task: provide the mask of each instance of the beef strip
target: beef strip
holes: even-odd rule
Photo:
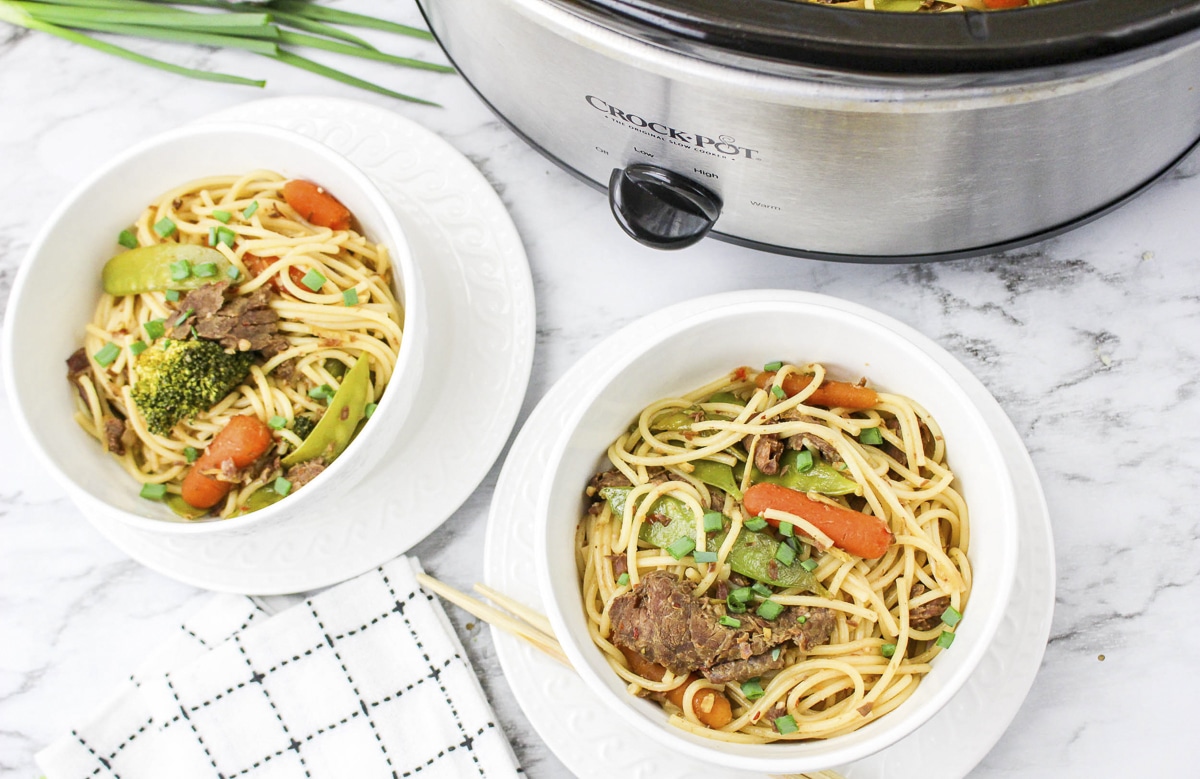
[[[179,302],[177,310],[181,315],[171,321],[170,338],[186,338],[194,327],[197,336],[220,343],[225,348],[240,351],[261,351],[267,359],[288,348],[288,341],[278,332],[278,315],[270,306],[271,292],[264,286],[247,295],[229,296],[230,281],[220,281],[191,291]]]
[[[933,453],[935,443],[933,434],[923,421],[917,420],[923,449],[927,457]],[[886,439],[880,447],[887,455],[906,467],[910,467],[906,453]],[[900,429],[899,421],[894,418],[888,418],[884,423],[886,428],[894,433],[898,433]]]
[[[940,623],[942,615],[950,605],[950,597],[947,595],[910,609],[909,616],[909,623],[911,628],[924,631],[932,630]],[[928,588],[922,583],[918,581],[913,586],[910,593],[910,600],[927,592]]]
[[[777,658],[772,657],[773,652],[766,652],[744,660],[736,660],[719,664],[702,671],[705,677],[711,682],[717,684],[722,684],[730,682],[742,682],[782,668],[786,665],[787,661],[781,652]]]
[[[786,442],[788,448],[795,450],[809,449],[819,455],[827,462],[834,464],[843,461],[835,446],[820,436],[807,433],[799,433],[789,437]],[[799,421],[814,424],[821,424],[822,420],[809,415],[791,412],[781,415],[781,421]]]
[[[726,614],[725,602],[699,599],[691,595],[691,586],[668,571],[654,571],[643,577],[636,588],[613,600],[610,610],[613,643],[630,649],[678,674],[737,660],[745,660],[765,652],[778,644],[792,639],[804,649],[828,641],[834,617],[827,610],[789,607],[775,620],[767,620],[752,613],[739,614],[740,627],[732,628],[720,624],[718,620]],[[797,621],[799,616],[807,616],[804,624]]]
[[[80,347],[67,358],[66,362],[68,370],[67,377],[70,383],[75,386],[77,392],[85,404],[87,401],[87,396],[80,381],[81,377],[89,372],[90,368],[90,362],[84,348]]]
[[[612,568],[614,577],[618,578],[623,574],[628,573],[628,560],[626,554],[614,554],[608,555]]]
[[[612,469],[595,474],[589,482],[586,495],[594,499],[593,503],[589,508],[589,514],[598,514],[604,499],[598,495],[600,489],[607,487],[631,487],[632,483],[622,472],[616,469]],[[655,485],[668,481],[676,481],[687,482],[684,478],[661,467],[650,467],[647,471],[649,478],[647,483]],[[724,503],[724,493],[711,487],[706,494],[701,495],[702,500],[707,499],[706,509],[721,507]]]
[[[754,453],[754,465],[764,474],[770,476],[778,474],[779,470],[779,461],[785,449],[784,443],[774,434],[750,435],[746,436],[742,441],[748,453],[753,447]]]
[[[286,471],[286,479],[291,482],[293,490],[298,489],[308,483],[326,468],[326,464],[322,456],[296,464]]]
[[[124,421],[114,416],[105,416],[103,419],[105,440],[106,446],[109,451],[119,456],[123,456],[126,450],[123,442],[123,438],[126,430],[126,426]]]

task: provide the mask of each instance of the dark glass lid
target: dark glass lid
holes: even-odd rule
[[[899,13],[845,9],[791,0],[567,0],[562,4],[584,8],[625,32],[674,48],[700,53],[706,47],[822,67],[861,72],[945,74],[983,72],[1076,63],[1151,46],[1200,29],[1200,0],[1075,0],[1004,11],[949,13]]]

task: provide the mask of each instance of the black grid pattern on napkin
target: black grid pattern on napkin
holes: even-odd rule
[[[454,760],[457,776],[488,775],[475,750],[474,741],[497,724],[490,718],[480,722],[466,723],[442,676],[447,673],[470,674],[469,667],[457,651],[433,657],[406,612],[416,597],[432,601],[432,596],[417,589],[399,595],[383,567],[374,572],[389,603],[364,622],[354,625],[338,625],[339,615],[326,613],[318,595],[294,608],[307,610],[312,639],[282,655],[272,655],[270,646],[255,646],[239,635],[232,640],[246,666],[246,676],[228,687],[212,690],[199,701],[171,686],[180,714],[208,758],[215,775],[224,779],[254,776],[262,768],[287,769],[290,775],[312,779],[329,777],[328,767],[312,763],[339,731],[354,729],[361,744],[364,728],[378,752],[374,757],[358,754],[362,762],[374,761],[369,776],[390,776],[396,779],[421,775],[448,758]],[[429,719],[448,718],[453,727],[453,736],[437,743],[405,741],[398,703],[415,696]],[[255,738],[252,748],[229,738],[229,716],[236,712],[260,722],[270,719],[279,724],[268,745]],[[285,678],[293,670],[298,678],[325,673],[324,684],[311,686],[333,696],[304,705],[303,695]],[[335,666],[341,678],[334,681],[327,672]],[[371,649],[380,642],[395,654]],[[390,668],[379,668],[393,656],[397,662]],[[411,705],[404,715],[411,718],[415,713]]]

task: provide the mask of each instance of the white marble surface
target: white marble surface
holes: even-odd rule
[[[510,210],[529,250],[538,303],[538,347],[522,418],[575,359],[613,329],[667,303],[730,288],[777,287],[821,292],[873,305],[941,342],[985,383],[1013,419],[1040,470],[1051,510],[1058,568],[1057,603],[1049,647],[1032,692],[1006,735],[972,774],[972,779],[1079,776],[1194,776],[1200,755],[1192,707],[1200,692],[1193,659],[1200,644],[1200,538],[1195,496],[1200,490],[1200,412],[1196,401],[1200,360],[1200,161],[1193,159],[1128,207],[1065,236],[1012,253],[936,265],[888,267],[827,264],[765,255],[711,241],[677,254],[660,254],[633,244],[617,228],[602,197],[540,157],[497,121],[458,78],[352,63],[355,72],[439,101],[444,109],[420,107],[371,95],[247,55],[146,45],[143,49],[201,66],[267,76],[266,91],[185,80],[0,24],[0,311],[31,238],[60,198],[100,163],[144,136],[260,96],[316,94],[356,97],[401,113],[443,136],[481,168]],[[31,756],[107,695],[166,630],[205,601],[208,594],[151,572],[126,558],[87,523],[49,476],[24,456],[5,400],[0,411],[0,775],[32,779],[39,774]],[[462,508],[416,551],[430,571],[460,588],[469,588],[482,561],[480,543],[498,465]],[[500,674],[488,630],[457,613],[456,624],[518,754],[533,777],[557,777],[567,773],[528,725]],[[420,23],[413,4],[360,1],[346,6]],[[439,57],[434,45],[390,39],[396,52]]]

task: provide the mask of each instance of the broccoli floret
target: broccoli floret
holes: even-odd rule
[[[161,435],[167,435],[173,426],[182,419],[211,408],[244,380],[256,356],[253,352],[228,353],[217,343],[205,340],[164,340],[140,354],[135,367],[136,379],[132,391],[133,400],[144,417],[150,432]]]
[[[316,426],[318,420],[308,415],[301,415],[296,417],[293,426],[293,432],[302,440],[306,439]]]

